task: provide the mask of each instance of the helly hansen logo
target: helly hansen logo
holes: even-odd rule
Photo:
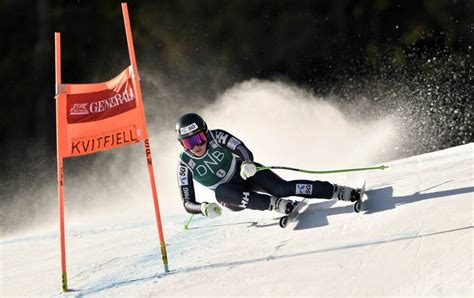
[[[302,194],[305,195],[310,195],[312,194],[312,190],[313,188],[312,184],[296,184],[296,195]]]
[[[225,132],[220,131],[218,132],[217,132],[216,136],[218,143],[223,144],[225,144],[227,140],[228,136],[228,134],[223,133]]]
[[[250,193],[248,192],[243,192],[243,197],[241,203],[242,204],[238,206],[246,209],[249,201],[249,197]]]

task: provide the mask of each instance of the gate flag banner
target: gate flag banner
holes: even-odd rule
[[[139,142],[143,140],[143,130],[137,103],[138,99],[132,78],[133,69],[130,65],[117,76],[108,82],[93,84],[62,84],[63,91],[66,101],[65,111],[60,111],[58,116],[67,119],[58,119],[63,125],[57,128],[64,131],[66,141],[60,149],[62,157],[67,157],[84,155],[106,150]]]
[[[64,292],[68,291],[66,256],[66,243],[64,185],[64,158],[79,156],[107,150],[140,142],[143,143],[146,162],[148,170],[162,259],[165,273],[169,272],[168,261],[154,173],[151,149],[147,128],[140,83],[127,4],[122,2],[122,12],[130,61],[130,65],[114,78],[106,82],[89,84],[62,84],[61,71],[61,36],[59,32],[55,32],[55,52],[56,122],[58,202],[61,258],[61,270],[62,288]]]

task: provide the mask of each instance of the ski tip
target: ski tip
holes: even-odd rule
[[[389,168],[389,166],[381,165],[380,168],[381,170],[385,170],[385,169]]]

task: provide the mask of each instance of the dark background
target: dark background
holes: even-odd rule
[[[145,101],[161,99],[152,95],[151,76],[158,75],[167,84],[190,96],[177,99],[178,104],[202,104],[212,101],[218,93],[238,82],[254,78],[286,81],[343,104],[365,97],[365,108],[360,115],[388,113],[405,110],[402,121],[410,128],[408,137],[413,144],[400,151],[400,157],[441,149],[473,141],[472,126],[474,19],[474,1],[465,0],[447,1],[438,0],[402,1],[381,0],[283,1],[200,1],[167,0],[163,1],[128,1],[130,15]],[[129,64],[120,1],[62,1],[44,0],[30,1],[0,0],[0,13],[2,36],[0,48],[1,101],[0,116],[0,194],[4,202],[15,189],[32,186],[28,182],[43,176],[48,182],[56,176],[55,151],[54,58],[54,31],[62,33],[63,83],[85,83],[109,80]]]

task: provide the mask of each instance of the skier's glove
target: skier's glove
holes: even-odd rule
[[[245,181],[248,177],[249,178],[256,174],[257,170],[256,165],[251,161],[244,161],[241,166],[240,171],[240,175]]]
[[[220,206],[215,203],[211,203],[203,202],[205,203],[201,203],[201,211],[204,216],[211,218],[219,217],[222,213],[222,210]]]

